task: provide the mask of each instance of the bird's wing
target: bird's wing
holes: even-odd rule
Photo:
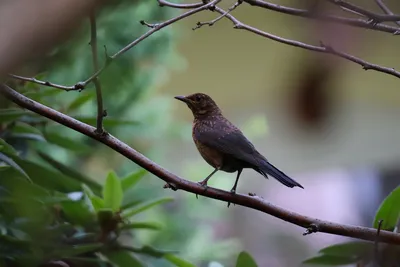
[[[257,161],[255,155],[258,154],[254,146],[243,134],[238,128],[231,129],[230,127],[228,131],[224,130],[210,128],[204,131],[196,131],[195,136],[199,142],[206,146],[228,155],[251,164],[257,165]]]

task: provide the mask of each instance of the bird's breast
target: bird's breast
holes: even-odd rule
[[[205,161],[210,165],[215,168],[221,168],[223,163],[223,154],[214,149],[211,148],[205,145],[199,141],[196,137],[196,135],[201,135],[201,132],[205,130],[207,126],[203,125],[202,124],[198,122],[194,122],[193,124],[192,137],[195,144],[199,152]]]

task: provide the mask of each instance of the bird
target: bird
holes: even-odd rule
[[[237,172],[235,183],[230,191],[231,193],[235,194],[240,176],[244,168],[252,169],[268,179],[268,176],[272,176],[281,183],[286,186],[292,188],[297,186],[304,189],[304,187],[271,164],[255,147],[244,135],[240,129],[223,116],[222,111],[211,97],[203,93],[196,93],[185,96],[175,96],[174,98],[185,103],[192,112],[194,118],[192,126],[192,138],[202,158],[215,169],[203,180],[197,183],[206,188],[209,180],[217,171],[223,171],[229,173]]]

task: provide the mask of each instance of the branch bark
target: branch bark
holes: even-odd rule
[[[253,194],[246,195],[240,194],[233,194],[229,192],[209,187],[205,191],[202,186],[197,183],[186,180],[170,172],[149,159],[123,142],[109,134],[105,135],[98,134],[95,128],[30,99],[5,85],[0,85],[0,93],[16,104],[24,108],[41,115],[49,119],[94,139],[104,144],[134,162],[170,185],[171,189],[180,190],[231,203],[257,210],[306,229],[305,234],[320,232],[350,237],[371,241],[376,241],[376,229],[335,223],[306,216],[281,208],[265,201],[260,197]],[[380,243],[400,244],[400,234],[387,231],[380,231],[379,238]]]
[[[89,17],[90,23],[90,33],[91,31],[90,37],[91,35],[90,43],[92,54],[94,72],[97,72],[99,69],[98,55],[97,42],[97,30],[96,23],[95,10],[93,10]],[[94,85],[95,85],[97,101],[97,119],[96,123],[97,127],[97,132],[101,134],[105,133],[104,132],[103,125],[103,119],[105,115],[105,111],[103,108],[103,101],[101,85],[99,80],[97,76],[93,80]]]

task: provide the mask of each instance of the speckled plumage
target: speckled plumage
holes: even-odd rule
[[[222,115],[221,111],[214,101],[207,94],[197,93],[185,97],[181,96],[175,98],[185,102],[192,111],[194,118],[192,132],[192,136],[195,144],[199,152],[206,162],[216,169],[206,178],[199,183],[206,186],[208,181],[214,173],[220,170],[231,173],[238,171],[235,183],[231,191],[235,192],[240,175],[244,168],[251,168],[268,178],[267,175],[271,175],[283,184],[289,187],[297,186],[303,188],[302,186],[268,162],[266,158],[258,152],[254,146],[243,134],[238,128]]]

